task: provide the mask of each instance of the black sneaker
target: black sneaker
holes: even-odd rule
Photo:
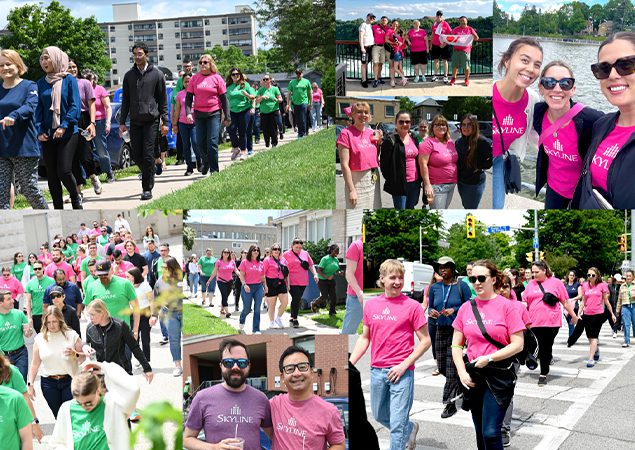
[[[385,84],[385,80],[381,79],[379,80],[379,84],[383,84],[381,85]]]
[[[168,344],[169,340],[167,337],[163,337],[161,341],[160,342],[159,341],[160,345],[164,345]]]
[[[150,191],[143,191],[143,192],[140,197],[141,200],[148,200],[152,199],[152,192]]]
[[[511,443],[511,439],[510,432],[506,430],[502,430],[502,435],[503,447],[509,447]]]
[[[279,136],[280,140],[283,140],[284,138],[284,134],[282,133],[281,132]]]
[[[193,174],[193,171],[191,169],[187,169],[185,173],[184,172],[184,176],[189,176]]]
[[[209,169],[207,165],[208,164],[203,163],[202,167],[201,168],[200,172],[202,175],[206,175],[207,174]]]
[[[545,386],[547,383],[547,379],[546,375],[540,375],[539,378],[538,382],[538,386]]]
[[[294,328],[298,328],[299,326],[299,321],[296,319],[291,319],[291,326]]]
[[[361,82],[361,86],[364,88],[368,88],[368,81],[365,80]]]
[[[457,409],[455,403],[451,402],[447,404],[441,415],[441,418],[445,419],[450,417],[457,413]]]

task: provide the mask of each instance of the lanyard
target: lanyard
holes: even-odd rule
[[[443,282],[442,284],[442,288],[444,296],[443,305],[443,309],[445,309],[450,292],[453,285],[454,284],[450,284],[446,294],[445,287],[446,286]]]

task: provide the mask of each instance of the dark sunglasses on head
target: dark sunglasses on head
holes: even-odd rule
[[[589,278],[595,278],[596,276],[596,274],[592,273],[588,273],[587,276]]]
[[[627,76],[635,73],[635,54],[630,56],[624,57],[618,59],[613,63],[603,62],[592,64],[591,69],[595,77],[600,80],[607,79],[610,75],[610,74],[614,67],[616,71],[620,76]]]
[[[475,283],[477,281],[480,283],[484,283],[485,281],[488,277],[484,275],[480,275],[478,276],[469,276],[468,278],[471,284]]]
[[[249,359],[243,358],[236,359],[234,358],[225,358],[221,360],[221,362],[224,367],[229,369],[233,368],[234,364],[236,364],[240,369],[244,369],[248,367],[249,363]]]
[[[411,120],[398,120],[398,123],[401,125],[409,125],[411,122]]]
[[[565,91],[569,91],[573,88],[575,83],[575,79],[568,77],[557,80],[552,77],[545,77],[541,78],[539,82],[542,87],[548,90],[551,90],[555,88],[556,84],[559,84],[561,89]]]

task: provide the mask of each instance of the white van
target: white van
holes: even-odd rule
[[[401,261],[405,267],[404,284],[401,292],[420,302],[423,302],[423,292],[425,287],[428,286],[432,278],[434,271],[433,267],[430,265],[417,262]]]

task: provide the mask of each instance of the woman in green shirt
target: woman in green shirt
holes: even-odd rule
[[[266,148],[271,143],[272,147],[276,147],[278,143],[277,119],[280,114],[279,105],[283,100],[281,93],[278,87],[272,85],[272,80],[270,74],[265,74],[262,80],[262,85],[257,92],[256,102],[260,104],[261,127],[263,131]]]
[[[247,143],[248,125],[251,119],[251,115],[255,115],[255,107],[254,102],[255,96],[255,92],[240,69],[234,67],[230,71],[226,80],[227,88],[227,96],[229,100],[231,119],[231,124],[228,130],[232,144],[232,150],[231,159],[234,161],[240,152],[240,160],[244,160],[247,155]]]
[[[338,245],[332,243],[327,250],[327,255],[324,256],[317,267],[318,285],[321,295],[321,297],[313,302],[311,306],[313,312],[318,312],[320,306],[328,302],[329,306],[329,315],[334,316],[336,313],[335,307],[337,302],[336,291],[336,285],[334,277],[336,273],[340,272],[339,261],[337,257],[340,249]]]
[[[14,255],[14,263],[11,269],[11,272],[14,277],[19,280],[22,280],[23,272],[27,264],[25,260],[23,252],[16,252]]]

